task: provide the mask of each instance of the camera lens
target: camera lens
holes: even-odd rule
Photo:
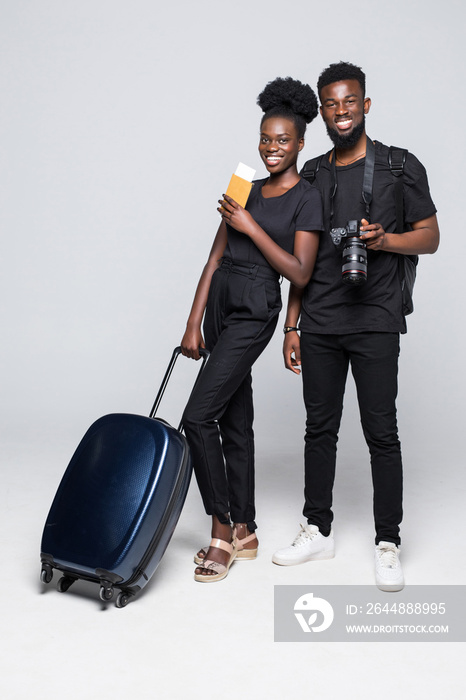
[[[367,278],[367,251],[365,243],[356,237],[352,237],[347,240],[342,253],[342,281],[346,284],[354,286],[360,285],[366,282]]]

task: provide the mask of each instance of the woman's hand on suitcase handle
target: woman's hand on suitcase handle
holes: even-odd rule
[[[217,209],[221,215],[223,220],[239,232],[249,236],[254,232],[254,228],[257,227],[257,224],[249,212],[247,211],[227,195],[223,195],[223,199],[218,200],[221,206]]]
[[[180,344],[181,348],[182,354],[187,357],[198,361],[200,358],[199,348],[205,348],[204,340],[201,332],[200,327],[191,328],[188,326]]]

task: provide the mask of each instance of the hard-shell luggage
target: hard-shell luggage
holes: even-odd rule
[[[78,446],[61,481],[46,521],[41,544],[41,580],[46,584],[52,580],[54,568],[62,573],[57,588],[64,593],[78,578],[100,584],[101,600],[111,600],[115,588],[120,589],[116,601],[117,607],[124,607],[133,596],[146,585],[155,571],[171,538],[181,512],[188,489],[192,470],[189,449],[180,424],[177,430],[155,416],[177,358],[182,350],[178,347],[174,352],[149,417],[127,414],[108,414],[91,425]],[[209,354],[202,350],[203,357],[199,377]]]

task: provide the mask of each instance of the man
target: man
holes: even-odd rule
[[[318,256],[311,281],[304,291],[291,286],[285,328],[284,354],[286,367],[296,373],[302,369],[304,398],[307,414],[305,445],[305,503],[303,512],[307,522],[291,545],[274,553],[273,562],[281,566],[334,557],[332,499],[338,434],[343,404],[343,398],[349,363],[355,380],[363,432],[370,451],[374,498],[376,585],[383,590],[402,590],[404,582],[399,556],[399,528],[402,518],[402,465],[396,418],[396,405],[399,341],[399,334],[406,332],[402,295],[402,256],[434,253],[438,247],[439,233],[435,207],[431,199],[425,169],[413,155],[408,153],[402,174],[404,217],[403,233],[397,233],[395,178],[389,167],[389,147],[366,137],[365,120],[372,102],[365,94],[365,76],[360,68],[349,63],[341,62],[329,66],[319,77],[320,112],[334,146],[333,150],[321,158],[314,181],[323,196],[325,232],[321,234]],[[350,284],[342,282],[342,245],[336,247],[329,233],[332,228],[344,228],[353,220],[361,221],[361,238],[367,246],[367,281],[357,284],[365,275],[359,264]]]

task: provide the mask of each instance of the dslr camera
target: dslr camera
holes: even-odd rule
[[[354,286],[358,286],[366,282],[367,278],[367,251],[366,244],[360,239],[360,220],[349,220],[344,228],[337,228],[331,229],[330,234],[334,245],[342,249],[342,281],[346,284]]]

